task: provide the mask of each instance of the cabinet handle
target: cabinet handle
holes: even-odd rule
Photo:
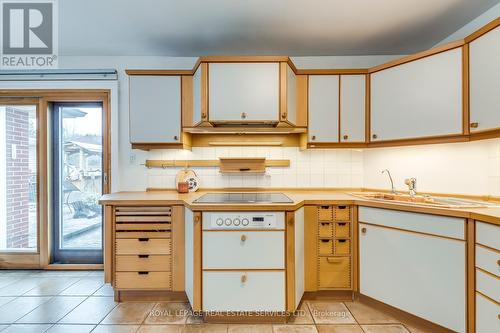
[[[201,219],[199,215],[195,215],[194,220],[195,223],[199,223],[201,220]]]
[[[149,258],[149,255],[138,255],[138,258]]]
[[[311,137],[312,140],[315,140],[316,138],[315,134],[314,136],[313,134]]]
[[[244,111],[242,114],[241,112],[241,119],[246,119],[247,115]]]
[[[138,238],[139,243],[140,242],[144,242],[149,241],[149,238]]]
[[[366,228],[362,228],[361,231],[363,234],[366,234],[367,230]]]
[[[245,274],[246,275],[242,275],[240,279],[241,281],[241,283],[245,283],[247,280],[247,275]]]
[[[348,138],[348,135],[344,135],[343,138],[345,140],[349,139]]]
[[[326,258],[326,259],[328,263],[340,263],[341,261],[340,259],[329,257]]]
[[[377,134],[373,134],[372,137],[373,139],[377,139],[378,138]]]
[[[203,120],[205,120],[207,115],[205,114],[207,113],[202,113],[201,116]]]
[[[174,140],[178,141],[176,140],[178,140],[178,136],[174,136],[174,138],[173,136]]]
[[[497,265],[500,266],[500,259],[498,260],[497,261]]]
[[[286,119],[287,115],[288,114],[284,113],[282,115],[282,119]]]
[[[478,122],[474,122],[470,124],[470,128],[478,128],[479,127],[479,123]]]
[[[146,271],[139,271],[138,274],[141,275],[147,275],[150,273]]]
[[[247,238],[246,235],[241,235],[241,238],[240,238],[242,242],[245,242]]]

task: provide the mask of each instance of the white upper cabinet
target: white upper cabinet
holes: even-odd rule
[[[279,63],[210,63],[208,72],[209,82],[209,121],[250,122],[278,122],[279,118],[279,73]]]
[[[291,124],[296,124],[297,120],[297,86],[296,75],[287,63],[286,65],[286,110],[282,116],[282,120],[288,120]]]
[[[339,126],[339,75],[309,75],[309,88],[308,107],[309,119],[308,138],[310,143],[319,142],[338,142]]]
[[[366,75],[342,75],[340,81],[340,138],[341,142],[365,142],[365,108],[366,102],[365,98],[366,94]]]
[[[377,141],[419,138],[458,134],[462,134],[462,48],[457,48],[376,72],[371,75],[371,141]]]
[[[487,33],[470,43],[469,48],[469,59],[470,63],[469,67],[470,75],[470,112],[471,132],[500,128],[500,34],[500,27],[497,28]]]
[[[202,90],[202,85],[201,78],[202,70],[202,66],[200,65],[195,72],[193,76],[193,119],[192,121],[194,125],[199,124],[202,120],[202,96],[201,98]]]
[[[181,80],[180,76],[161,76],[133,75],[129,76],[130,138],[131,143],[180,143],[181,119]]]

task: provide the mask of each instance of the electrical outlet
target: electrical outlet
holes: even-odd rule
[[[130,165],[134,165],[136,162],[136,155],[135,153],[131,153],[129,156],[129,163]]]

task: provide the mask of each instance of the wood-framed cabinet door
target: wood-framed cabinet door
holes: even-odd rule
[[[340,82],[340,142],[365,142],[365,120],[366,98],[366,75],[341,75]]]
[[[499,91],[500,83],[500,27],[498,27],[469,43],[469,61],[470,89],[470,129],[471,133],[496,129],[500,128],[500,95]]]
[[[456,48],[447,51],[378,71],[370,75],[371,79],[371,138],[371,142],[432,137],[463,134],[462,85],[462,48]]]
[[[339,75],[309,75],[309,86],[308,107],[309,115],[308,141],[311,143],[327,143],[338,142],[339,126]]]
[[[129,78],[129,98],[130,116],[129,123],[131,143],[180,143],[181,139],[181,76],[145,75],[131,75]]]
[[[212,122],[236,122],[240,123],[251,122],[279,122],[280,78],[280,65],[277,61],[276,63],[208,63],[209,96],[208,100],[209,106],[209,120]]]

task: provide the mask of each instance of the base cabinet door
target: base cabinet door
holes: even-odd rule
[[[476,333],[485,333],[500,332],[500,305],[478,293],[476,293]]]
[[[285,311],[285,273],[282,271],[255,272],[249,271],[203,271],[203,294],[202,298],[204,311]]]
[[[464,241],[444,238],[360,223],[359,234],[360,293],[427,320],[458,332],[466,332],[466,305],[465,256],[466,246]]]

